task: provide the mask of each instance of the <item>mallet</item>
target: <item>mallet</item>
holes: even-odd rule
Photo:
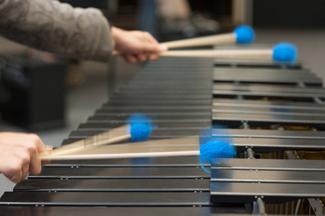
[[[283,42],[284,43],[279,43],[275,45],[272,49],[231,49],[219,50],[221,49],[215,50],[187,50],[167,51],[160,54],[161,56],[170,57],[204,57],[220,59],[228,59],[251,60],[261,60],[272,61],[282,63],[296,63],[298,55],[298,51],[295,45],[289,43]]]
[[[41,155],[41,159],[46,160],[50,157],[56,155],[65,155],[100,146],[105,145],[118,143],[124,141],[138,142],[147,140],[150,136],[154,128],[150,119],[144,115],[140,114],[133,114],[128,120],[128,124],[94,136],[66,145],[49,152],[45,153]]]
[[[204,132],[201,136],[194,136],[171,139],[155,140],[151,141],[139,142],[135,144],[129,143],[125,143],[114,145],[109,145],[99,146],[95,148],[83,149],[79,151],[68,154],[50,154],[43,158],[43,159],[55,161],[56,160],[87,160],[110,159],[135,158],[148,157],[160,157],[183,156],[200,156],[200,164],[213,163],[217,163],[220,158],[230,158],[235,156],[236,152],[230,140],[226,138],[222,138],[215,136],[208,132]]]
[[[222,34],[217,35],[200,37],[196,38],[180,40],[172,41],[161,43],[161,45],[165,45],[168,49],[179,48],[195,47],[200,46],[221,45],[228,44],[248,44],[252,43],[255,39],[255,32],[250,26],[244,25],[241,26],[237,27],[232,33]]]

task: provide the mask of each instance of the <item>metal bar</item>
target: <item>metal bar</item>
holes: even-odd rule
[[[263,124],[267,125],[274,124],[294,124],[313,125],[317,126],[321,128],[325,128],[325,117],[319,116],[320,117],[313,116],[309,116],[293,115],[295,114],[289,115],[284,115],[278,114],[272,115],[271,113],[269,114],[254,114],[250,115],[248,114],[234,113],[228,114],[230,113],[214,113],[213,116],[213,120],[218,123],[221,124],[225,124],[233,122],[235,123],[237,122],[246,121],[251,125],[249,126],[254,126],[251,124]]]
[[[295,97],[298,101],[300,98],[305,98],[305,100],[313,101],[314,96],[315,97],[319,97],[324,96],[323,92],[317,94],[317,92],[312,93],[292,92],[269,91],[261,91],[263,90],[257,91],[243,91],[225,90],[221,90],[217,89],[213,91],[214,98],[215,97],[222,98],[222,96],[229,97],[233,96],[231,97],[241,96],[244,98],[248,98],[261,97],[259,98],[272,97],[287,98],[290,100],[295,99]]]
[[[213,169],[218,169],[241,170],[272,170],[295,171],[304,171],[306,170],[318,172],[325,172],[325,160],[303,160],[291,159],[287,160],[277,159],[254,159],[250,160],[236,158],[228,160],[221,162],[223,163],[216,164],[211,167],[213,173]]]
[[[103,208],[99,207],[87,208],[88,207],[64,206],[43,206],[40,204],[36,206],[0,206],[0,211],[3,215],[18,216],[22,215],[29,216],[37,215],[40,216],[51,215],[55,216],[64,215],[70,215],[87,216],[91,215],[102,216],[107,216],[109,212],[109,214],[116,216],[148,216],[152,215],[159,216],[164,216],[169,215],[171,216],[183,214],[189,216],[202,216],[213,215],[217,214],[219,216],[251,216],[246,214],[244,209],[236,208],[232,208],[234,213],[229,213],[230,208],[214,207],[159,207],[155,206],[149,207],[107,207]]]
[[[267,83],[297,83],[302,82],[306,84],[322,85],[321,79],[310,73],[307,73],[301,70],[297,71],[293,70],[292,71],[288,70],[284,74],[282,70],[269,70],[265,69],[261,70],[246,69],[222,68],[216,68],[214,71],[214,80],[217,81],[231,81],[231,82],[235,81],[255,83],[260,83],[258,82]]]
[[[320,198],[325,197],[325,189],[324,184],[307,184],[309,185],[297,183],[296,184],[276,183],[278,184],[270,183],[258,183],[252,184],[251,182],[247,183],[229,182],[217,182],[215,183],[211,183],[210,188],[211,192],[211,198],[213,203],[242,203],[253,202],[255,199],[255,197],[263,197],[264,202],[281,202],[303,198]]]
[[[128,179],[136,178],[141,179],[158,179],[163,178],[167,179],[174,178],[183,179],[204,178],[208,178],[207,174],[201,170],[199,166],[197,167],[101,167],[96,169],[89,167],[75,167],[71,168],[65,167],[55,167],[44,167],[41,176],[30,176],[29,178],[33,179],[42,178],[65,179],[82,179],[80,178],[89,179],[117,179],[121,178]]]
[[[67,179],[63,180],[59,179],[48,179],[47,180],[45,176],[43,179],[30,179],[16,185],[13,191],[36,191],[59,192],[130,192],[134,191],[143,192],[152,192],[156,191],[167,192],[179,192],[192,191],[203,192],[201,191],[209,192],[209,179],[167,179],[151,179],[148,181],[141,179],[72,179]]]
[[[325,187],[325,172],[323,171],[298,170],[293,171],[289,170],[232,170],[216,169],[212,169],[211,176],[211,182],[242,182],[247,183],[251,182],[252,183],[275,183],[273,187],[276,187],[278,183],[306,184],[305,187],[309,188],[309,185],[316,184],[320,187]],[[284,189],[283,193],[287,192]]]
[[[305,93],[314,94],[325,94],[325,92],[324,88],[316,87],[296,86],[290,86],[292,85],[286,86],[271,85],[261,84],[246,84],[240,83],[236,84],[232,83],[220,83],[218,84],[213,86],[213,91],[220,90],[234,91],[247,92],[256,92],[260,91],[265,92],[272,92],[293,93],[300,93],[307,94]]]
[[[37,205],[48,206],[114,206],[118,207],[123,206],[155,207],[164,206],[169,207],[178,206],[182,207],[199,206],[210,206],[210,196],[208,192],[195,193],[193,192],[120,192],[82,192],[82,196],[79,192],[58,192],[54,193],[46,192],[5,192],[0,201],[0,205],[24,206],[33,206]]]
[[[262,108],[267,107],[277,109],[283,108],[281,109],[293,109],[291,110],[298,109],[315,110],[315,111],[324,109],[324,105],[318,104],[313,101],[314,102],[309,102],[285,101],[271,101],[263,100],[243,99],[239,100],[235,99],[214,99],[213,102],[213,107],[224,106],[231,106],[236,107],[234,106],[249,107],[260,107]]]
[[[325,109],[321,110],[300,109],[291,109],[281,108],[261,107],[249,107],[229,106],[217,106],[212,108],[212,112],[217,114],[222,113],[235,113],[254,114],[275,115],[291,115],[310,116],[325,116]],[[193,115],[198,115],[198,113],[193,111]],[[164,115],[164,112],[160,114]],[[155,114],[157,113],[152,113]]]

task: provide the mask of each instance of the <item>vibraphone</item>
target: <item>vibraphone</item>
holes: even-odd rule
[[[215,136],[229,136],[237,149],[237,158],[211,165],[211,175],[202,171],[197,157],[178,157],[83,161],[69,161],[44,165],[41,176],[31,176],[25,181],[16,185],[13,192],[5,192],[0,201],[0,215],[113,215],[117,216],[172,215],[202,216],[209,215],[271,215],[275,214],[292,215],[306,214],[325,215],[323,203],[321,199],[325,197],[325,163],[323,153],[325,146],[325,91],[322,87],[322,81],[315,75],[298,65],[284,66],[265,63],[221,63],[206,59],[190,58],[163,58],[157,62],[149,63],[128,84],[123,86],[103,105],[63,142],[64,144],[85,138],[124,124],[129,115],[135,112],[140,112],[151,116],[158,127],[151,139],[171,138],[200,134],[201,129],[221,124],[228,133],[220,134],[215,128]]]

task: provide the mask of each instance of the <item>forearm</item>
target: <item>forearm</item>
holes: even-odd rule
[[[72,57],[85,59],[100,60],[104,61],[108,59],[113,48],[113,42],[109,25],[105,18],[99,10],[95,9],[88,9],[74,8],[67,4],[60,3],[52,0],[0,0],[0,34],[8,38],[32,47]]]

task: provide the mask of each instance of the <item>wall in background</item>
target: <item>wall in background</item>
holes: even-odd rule
[[[259,0],[253,0],[253,22],[254,26],[259,27],[273,27],[296,28],[325,28],[325,0],[314,0],[310,1],[302,0],[287,0],[281,1]]]

